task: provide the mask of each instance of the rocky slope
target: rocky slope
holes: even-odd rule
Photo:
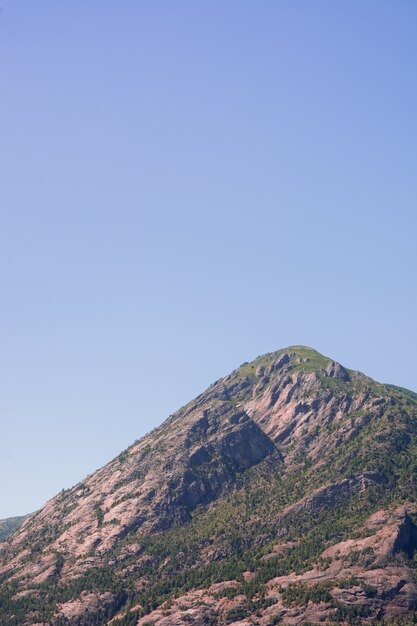
[[[411,620],[417,607],[416,565],[417,531],[417,396],[409,391],[376,383],[359,372],[353,372],[310,349],[298,346],[262,356],[230,373],[82,483],[56,496],[0,545],[0,624],[161,624],[229,624],[366,623],[376,621]]]

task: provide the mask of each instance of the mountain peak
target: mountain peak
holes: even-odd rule
[[[222,624],[246,615],[256,624],[297,621],[342,621],[353,603],[357,615],[408,616],[417,604],[417,587],[413,581],[412,562],[417,545],[416,510],[417,491],[412,462],[417,448],[417,400],[399,388],[381,385],[306,346],[291,346],[248,361],[213,385],[98,471],[70,489],[58,494],[0,545],[0,575],[3,579],[0,601],[2,623],[101,624],[170,624],[183,622]],[[324,602],[320,615],[307,599]],[[403,563],[397,563],[401,550],[406,555]],[[384,575],[373,575],[378,565]],[[373,596],[366,596],[371,584]]]
[[[232,373],[240,377],[249,377],[254,379],[259,374],[270,373],[284,367],[294,372],[298,371],[308,374],[315,373],[322,376],[339,379],[345,381],[349,380],[349,372],[339,363],[323,355],[311,347],[299,345],[295,345],[284,348],[256,357],[253,361],[244,363]]]

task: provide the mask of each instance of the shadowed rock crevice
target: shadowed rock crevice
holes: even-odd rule
[[[412,559],[417,549],[417,527],[408,513],[406,513],[403,521],[399,528],[398,534],[393,547],[393,553],[404,552],[410,560]]]

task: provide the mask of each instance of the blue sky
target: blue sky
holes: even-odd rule
[[[1,168],[0,213],[0,336],[1,494],[0,517],[26,513],[102,465],[222,375],[259,354],[293,344],[306,344],[377,379],[416,389],[416,338],[417,4],[413,1],[358,0],[168,1],[57,1],[3,0],[0,21],[0,164]]]

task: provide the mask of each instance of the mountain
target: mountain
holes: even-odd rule
[[[321,623],[364,624],[379,620],[387,624],[412,624],[417,605],[417,395],[404,389],[378,383],[306,347],[295,346],[259,357],[211,385],[207,390],[94,474],[58,495],[24,521],[21,527],[0,545],[0,623],[10,625],[155,625],[159,626],[232,624],[236,626]]]

